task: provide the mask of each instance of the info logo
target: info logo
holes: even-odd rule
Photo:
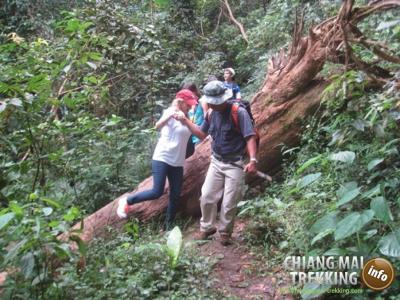
[[[395,277],[394,270],[392,264],[388,260],[381,258],[375,258],[369,260],[364,266],[362,273],[362,278],[364,283],[371,289],[377,291],[383,290],[391,285]]]

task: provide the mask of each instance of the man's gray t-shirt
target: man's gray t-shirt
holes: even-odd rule
[[[231,109],[232,105],[228,104],[228,108],[223,112],[212,111],[208,121],[206,117],[201,127],[201,130],[206,133],[210,134],[213,139],[212,144],[212,152],[222,157],[244,156],[246,147],[246,139],[256,134],[255,133],[251,119],[245,108],[239,106],[238,113],[238,121],[240,130],[240,134],[235,126],[231,113]]]

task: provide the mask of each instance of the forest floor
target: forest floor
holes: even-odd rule
[[[220,242],[218,233],[215,234],[211,240],[203,242],[197,242],[201,255],[214,258],[216,262],[213,267],[213,271],[215,275],[215,281],[213,287],[219,290],[226,296],[235,299],[295,299],[289,295],[283,295],[280,291],[283,287],[288,287],[288,274],[280,267],[269,270],[265,262],[255,256],[248,248],[245,244],[243,236],[247,223],[243,220],[237,220],[234,229],[232,237],[233,243],[228,246],[223,246]],[[186,232],[184,238],[187,243],[193,240],[198,229],[198,224],[193,224]]]

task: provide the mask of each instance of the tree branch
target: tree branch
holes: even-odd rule
[[[216,32],[219,27],[221,18],[222,16],[223,10],[221,6],[217,21],[217,24],[214,30],[212,31],[215,32]]]
[[[233,14],[230,6],[228,0],[223,0],[222,4],[223,3],[227,9],[229,14],[229,19],[238,26],[239,29],[241,33],[243,38],[246,42],[248,45],[248,38],[246,33],[244,29],[242,24],[236,20],[236,19]]]

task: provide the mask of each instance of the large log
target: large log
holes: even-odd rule
[[[298,19],[294,32],[293,42],[287,56],[283,51],[269,61],[267,77],[259,92],[252,98],[252,109],[261,138],[258,156],[260,162],[259,169],[265,172],[270,172],[277,169],[281,162],[281,145],[292,147],[298,143],[303,121],[319,106],[321,95],[327,81],[314,79],[322,68],[326,60],[336,57],[345,57],[346,66],[352,63],[366,72],[370,72],[373,79],[377,79],[377,74],[374,70],[365,68],[364,62],[353,54],[349,43],[366,42],[357,26],[358,22],[375,12],[393,8],[400,5],[400,0],[393,0],[373,1],[369,6],[353,9],[353,0],[347,0],[343,4],[337,16],[327,20],[310,30],[308,37],[302,37],[303,27],[303,21]],[[209,164],[210,156],[210,141],[205,141],[198,146],[194,155],[186,161],[185,166],[183,189],[181,194],[182,204],[182,213],[189,215],[198,215],[200,190]],[[84,227],[80,235],[83,241],[89,241],[97,235],[101,234],[108,225],[119,227],[127,221],[118,219],[116,212],[119,197],[83,220]],[[168,199],[167,186],[161,198],[131,206],[131,214],[142,220],[147,220],[164,212],[166,208]],[[132,194],[152,187],[152,177],[143,181]],[[75,225],[73,229],[80,229],[81,223]],[[60,238],[68,238],[68,232]]]

